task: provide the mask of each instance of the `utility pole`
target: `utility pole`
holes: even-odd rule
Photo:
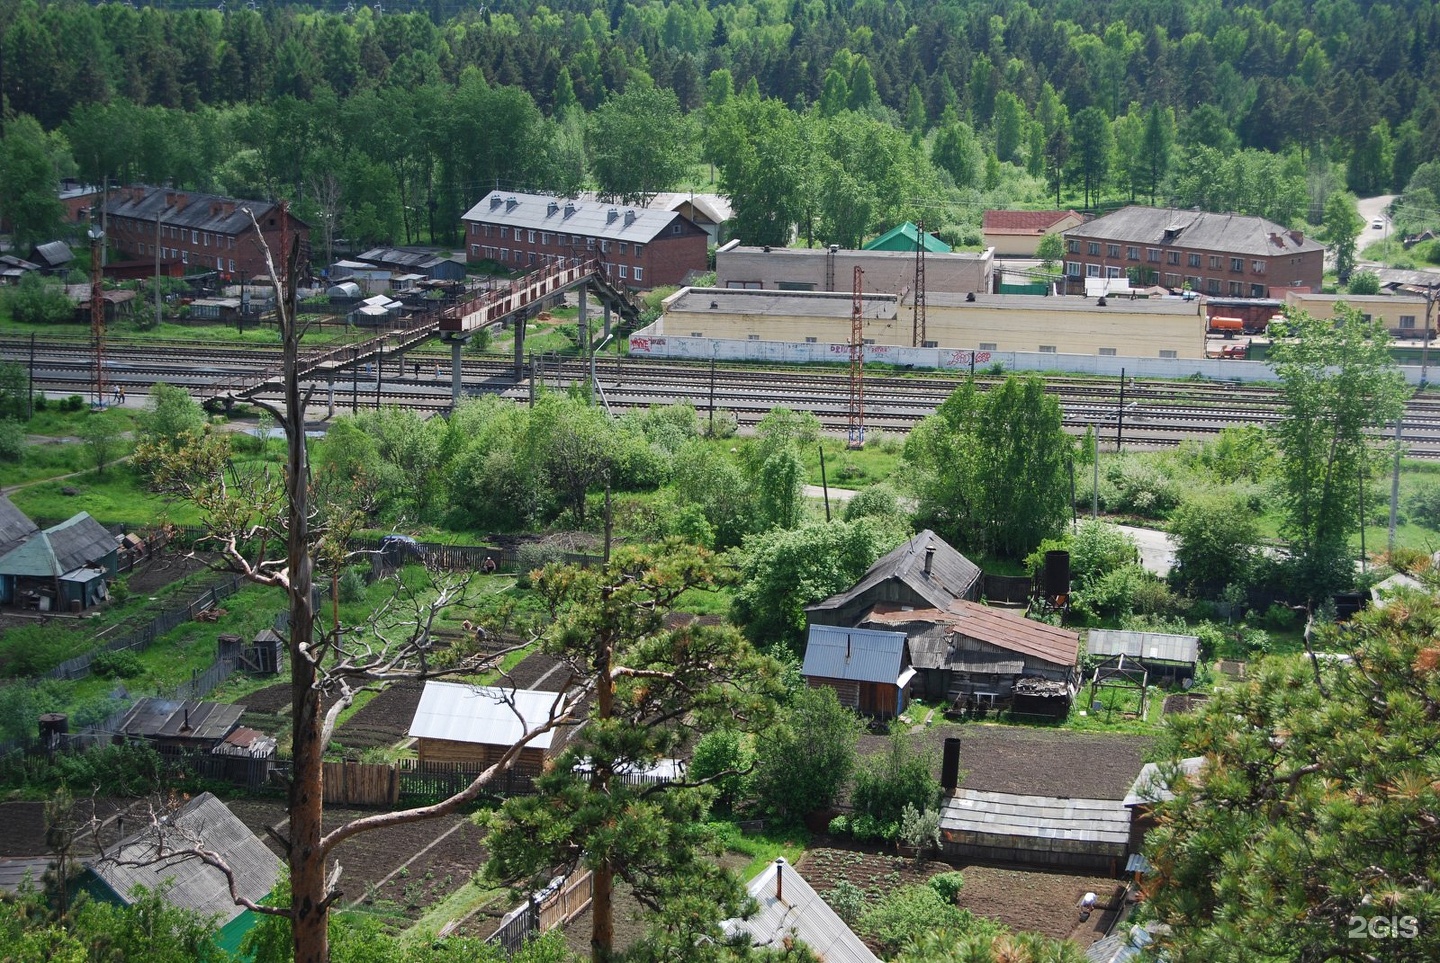
[[[104,245],[104,231],[92,222],[88,232],[91,242],[91,317],[95,372],[95,396],[94,407],[99,408],[105,405],[105,394],[103,357],[104,353],[104,309],[101,255]]]
[[[1422,369],[1419,387],[1422,391],[1427,385],[1428,360],[1428,352],[1430,340],[1431,320],[1437,292],[1434,288],[1427,288],[1426,303],[1425,329],[1423,334],[1422,351]]]
[[[850,353],[850,383],[849,418],[847,446],[850,450],[863,448],[864,438],[863,341],[863,270],[858,265],[854,267],[852,295],[852,323]]]
[[[1404,415],[1403,411],[1397,418],[1395,429],[1395,449],[1393,467],[1390,506],[1388,524],[1388,534],[1387,551],[1393,555],[1395,549],[1402,447],[1401,442]]]
[[[1119,405],[1117,412],[1117,433],[1116,438],[1117,450],[1117,454],[1122,451],[1123,429],[1123,419],[1125,407],[1125,370],[1122,366],[1120,380]]]
[[[912,347],[923,347],[926,341],[926,290],[925,267],[925,234],[923,220],[916,224],[917,236],[913,310]]]
[[[155,320],[157,327],[162,321],[161,294],[161,221],[163,209],[163,195],[157,190],[157,195],[160,199],[161,207],[157,208],[156,216],[155,271]]]

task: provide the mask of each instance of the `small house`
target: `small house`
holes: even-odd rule
[[[1180,683],[1193,678],[1199,659],[1199,638],[1195,636],[1164,633],[1105,629],[1091,629],[1086,640],[1087,655],[1102,657],[1121,655],[1141,662],[1152,680]]]
[[[82,512],[60,524],[32,534],[0,558],[0,600],[36,608],[42,611],[80,611],[107,598],[106,580],[115,574],[118,562],[118,545],[114,537],[87,513]],[[18,531],[13,517],[5,530]]]
[[[989,706],[1009,705],[1015,713],[1064,717],[1079,687],[1079,634],[1024,617],[1019,613],[958,599],[944,609],[896,610],[888,606],[879,607],[861,624],[901,632],[908,637],[912,662],[927,697],[944,698],[956,705]]]
[[[542,725],[561,707],[562,693],[474,685],[427,680],[409,730],[409,735],[415,739],[420,762],[446,762],[484,767],[497,763],[506,752],[528,732]],[[556,733],[554,729],[532,738],[521,751],[513,766],[515,771],[532,776],[540,774]]]
[[[954,600],[978,598],[983,576],[980,568],[931,531],[925,530],[878,560],[854,586],[806,609],[808,622],[813,625],[855,626],[868,611],[883,603],[898,609],[947,609]]]
[[[1083,216],[1072,210],[1017,211],[1013,210],[986,210],[982,218],[983,244],[994,248],[996,256],[1022,257],[1031,258],[1036,257],[1040,240],[1047,234],[1061,234],[1084,223]]]
[[[165,816],[124,840],[89,864],[93,879],[89,889],[98,897],[126,906],[134,900],[137,887],[159,893],[170,906],[195,913],[200,919],[215,918],[220,928],[217,941],[224,950],[235,952],[244,934],[258,922],[257,915],[234,902],[226,875],[205,861],[188,854],[200,849],[216,854],[231,870],[237,895],[257,903],[272,893],[281,875],[282,861],[213,794],[205,792],[188,801],[176,814]]]
[[[161,750],[201,749],[209,752],[235,729],[244,710],[244,706],[222,703],[147,697],[137,701],[115,727],[123,735],[146,740]]]
[[[4,495],[0,493],[0,559],[39,532],[39,527]],[[5,601],[4,597],[0,595],[0,601]],[[3,589],[3,582],[0,582],[0,589]]]
[[[219,659],[229,661],[239,670],[258,675],[272,675],[278,673],[283,663],[284,641],[277,633],[270,629],[264,629],[257,633],[252,641],[248,643],[240,635],[222,634],[217,636],[217,655]]]
[[[747,883],[748,894],[756,904],[751,915],[724,921],[723,926],[728,937],[748,936],[752,946],[779,948],[795,943],[805,944],[817,959],[833,963],[879,963],[878,959],[835,911],[822,899],[797,870],[782,857],[776,859]]]
[[[34,263],[10,254],[0,254],[0,284],[18,284],[23,277],[27,274],[41,270],[40,265]]]
[[[1158,804],[1172,800],[1175,796],[1171,787],[1173,779],[1191,779],[1197,777],[1205,763],[1205,756],[1184,758],[1169,764],[1148,763],[1143,766],[1123,803],[1129,813],[1130,823],[1129,849],[1133,853],[1140,853],[1143,847],[1144,837],[1148,830],[1156,825],[1154,810]]]
[[[47,274],[63,274],[68,271],[74,259],[74,253],[65,242],[59,240],[36,245],[27,260],[39,265],[42,271]]]
[[[912,222],[906,221],[864,244],[862,250],[872,250],[902,252],[915,252],[920,244],[922,235],[920,228]],[[951,253],[953,248],[926,230],[923,235],[925,253]]]
[[[904,633],[853,628],[812,625],[809,631],[802,669],[802,674],[811,688],[829,687],[835,690],[841,703],[863,714],[886,718],[895,716],[904,711],[907,701],[907,689],[916,672],[910,666],[909,652]]]

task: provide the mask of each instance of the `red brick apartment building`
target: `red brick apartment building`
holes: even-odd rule
[[[1177,293],[1186,287],[1198,294],[1215,297],[1277,298],[1292,290],[1321,291],[1324,266],[1324,246],[1292,230],[1259,217],[1136,206],[1129,206],[1064,232],[1066,292],[1083,294],[1085,278],[1129,278],[1138,286],[1160,285]]]
[[[689,272],[706,270],[708,234],[682,214],[667,210],[652,210],[599,201],[582,201],[551,196],[493,191],[465,214],[468,262],[493,261],[514,271],[527,271],[559,258],[600,257],[612,283],[638,289],[680,284]]]
[[[238,199],[155,187],[133,186],[114,190],[106,204],[108,241],[126,257],[153,262],[158,247],[161,263],[182,262],[185,271],[217,271],[225,275],[253,277],[267,270],[250,211],[279,266],[282,233],[300,237],[302,266],[308,262],[309,226],[290,214],[283,230],[280,206],[270,202]]]

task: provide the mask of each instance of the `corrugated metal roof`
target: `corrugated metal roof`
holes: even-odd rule
[[[906,221],[884,233],[862,246],[865,251],[882,250],[915,252],[919,237],[919,228],[912,222]],[[951,246],[933,236],[930,232],[926,231],[924,236],[925,240],[925,249],[927,253],[951,253]]]
[[[936,608],[943,609],[958,599],[966,599],[983,574],[978,567],[928,528],[896,548],[876,562],[853,588],[809,607],[808,611],[840,608],[886,580],[898,578]],[[926,552],[931,546],[935,549],[929,572],[925,571]]]
[[[884,683],[896,683],[905,666],[905,633],[816,625],[811,625],[809,631],[801,674],[808,677]]]
[[[74,254],[68,245],[62,241],[54,241],[36,245],[33,255],[44,261],[47,266],[56,267],[71,262],[74,258]]]
[[[1095,844],[1125,848],[1129,843],[1130,811],[1118,800],[1049,797],[990,792],[960,788],[945,802],[941,817],[942,832],[1046,840],[1050,849],[1074,849],[1069,844]]]
[[[49,855],[36,857],[16,857],[0,858],[0,892],[16,893],[24,881],[28,879],[30,886],[37,890],[43,889],[42,877],[53,860]]]
[[[267,201],[239,199],[190,191],[181,191],[152,187],[137,187],[115,190],[104,207],[110,216],[137,218],[153,224],[158,213],[164,225],[237,236],[254,229],[249,210],[263,227],[268,217],[276,211],[277,205]],[[291,213],[291,219],[303,228],[309,226]],[[140,192],[138,201],[131,193]]]
[[[1239,255],[1276,256],[1323,250],[1324,246],[1299,234],[1299,241],[1292,237],[1288,228],[1257,216],[1147,207],[1131,205],[1066,231],[1066,236],[1086,239],[1109,240],[1136,244],[1167,245]]]
[[[700,228],[679,213],[611,203],[580,201],[560,197],[512,192],[492,191],[462,217],[465,221],[641,243],[651,242],[678,222],[700,232]]]
[[[526,732],[547,721],[561,694],[552,692],[470,685],[427,680],[409,730],[409,736],[479,744],[509,746],[520,740]],[[554,735],[554,730],[535,737],[527,745],[533,748],[549,749]]]
[[[121,720],[116,729],[128,735],[149,738],[180,738],[204,741],[219,741],[233,730],[244,710],[242,706],[223,703],[165,699],[147,697],[136,702]]]
[[[243,896],[258,902],[273,891],[281,870],[281,861],[220,801],[207,791],[189,802],[177,815],[128,838],[109,854],[113,858],[94,861],[91,869],[120,899],[128,903],[136,885],[156,890],[168,879],[175,883],[165,891],[165,901],[176,908],[194,911],[203,917],[218,916],[221,926],[245,911],[232,900],[224,874],[196,858],[160,858],[163,854],[200,845],[219,854],[235,873],[237,890]],[[117,865],[117,862],[146,862],[158,859],[146,866]]]
[[[759,907],[750,917],[727,920],[723,925],[728,935],[748,934],[754,946],[780,949],[787,941],[797,940],[807,946],[817,958],[828,963],[879,963],[878,959],[833,910],[786,860],[778,858],[747,883],[747,890]],[[780,877],[777,897],[777,873]]]
[[[1195,663],[1198,659],[1199,638],[1194,636],[1126,630],[1093,629],[1088,632],[1086,643],[1087,653],[1094,655],[1124,655],[1145,660]]]
[[[0,495],[0,558],[2,558],[28,538],[39,531],[39,527],[4,495]]]
[[[1123,802],[1124,806],[1129,807],[1173,800],[1174,794],[1170,789],[1160,764],[1147,762],[1142,768],[1133,785]],[[1205,761],[1204,757],[1188,757],[1178,761],[1179,773],[1187,777],[1195,775],[1203,766]]]
[[[1014,210],[992,210],[984,211],[982,219],[982,231],[986,233],[1017,234],[1037,236],[1053,231],[1054,227],[1062,222],[1069,221],[1079,224],[1082,220],[1081,215],[1071,210],[1018,211]]]
[[[885,610],[879,606],[866,620],[866,624],[900,624],[928,622],[948,625],[950,634],[971,638],[1008,651],[1015,652],[1061,666],[1075,665],[1078,657],[1079,635],[1073,632],[1033,620],[1010,610],[995,608],[957,598],[943,610],[933,609],[906,611]],[[960,657],[953,644],[946,656],[946,666]]]
[[[100,561],[119,550],[114,536],[87,513],[81,512],[62,523],[46,530],[62,572]]]

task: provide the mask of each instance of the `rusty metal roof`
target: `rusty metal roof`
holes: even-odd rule
[[[958,598],[943,610],[886,611],[879,607],[865,620],[868,625],[896,625],[920,623],[943,624],[949,626],[949,635],[960,635],[1061,666],[1075,665],[1078,659],[1079,637],[1076,633],[1027,618],[1010,610],[994,608]]]

